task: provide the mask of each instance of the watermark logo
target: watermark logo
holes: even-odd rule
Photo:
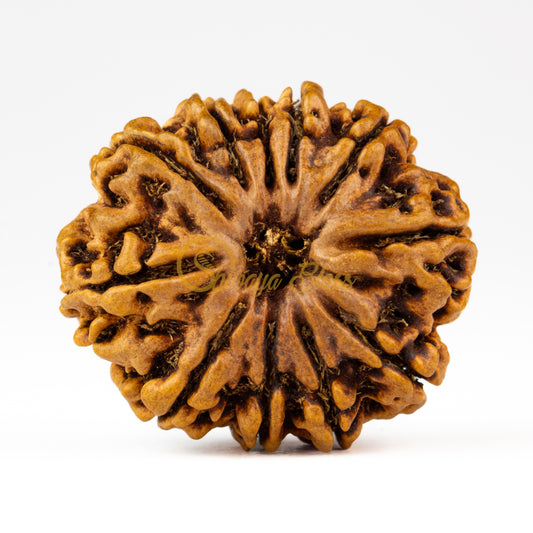
[[[348,275],[336,274],[326,270],[316,262],[304,261],[297,264],[289,274],[280,272],[269,272],[258,269],[251,271],[245,271],[240,274],[238,280],[239,287],[245,289],[256,287],[256,295],[258,296],[285,288],[287,286],[296,286],[303,278],[316,277],[335,279],[352,287],[356,282],[358,277]],[[179,276],[185,276],[189,274],[197,274],[201,272],[213,272],[209,277],[201,276],[203,280],[199,285],[191,281],[186,282],[191,292],[208,292],[223,282],[232,273],[221,270],[216,271],[217,265],[215,257],[210,253],[200,253],[188,259],[187,269],[184,266],[183,258],[179,258],[177,262],[177,271]]]

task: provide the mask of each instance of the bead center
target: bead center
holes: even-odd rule
[[[255,224],[251,239],[244,245],[247,264],[247,271],[251,273],[269,275],[279,274],[286,283],[307,258],[310,240],[294,234],[290,228],[283,228],[276,226],[268,226],[263,222]]]

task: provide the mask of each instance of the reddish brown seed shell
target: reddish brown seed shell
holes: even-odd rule
[[[257,102],[247,90],[238,91],[233,103],[194,95],[179,105],[174,116],[162,127],[150,117],[133,120],[91,162],[91,178],[100,198],[58,234],[58,251],[65,294],[60,307],[65,316],[79,318],[76,344],[91,345],[99,356],[112,362],[111,377],[141,421],[158,416],[160,428],[182,428],[193,438],[200,438],[213,428],[228,425],[243,449],[251,449],[259,439],[266,450],[274,451],[289,432],[327,452],[336,440],[347,449],[358,436],[365,421],[416,411],[426,400],[421,380],[440,385],[450,356],[435,327],[455,319],[467,303],[477,252],[467,225],[469,213],[452,179],[416,166],[413,152],[417,144],[405,122],[389,121],[386,110],[362,99],[351,112],[344,103],[328,108],[319,85],[305,81],[299,102],[294,102],[290,88],[276,102],[265,96]]]

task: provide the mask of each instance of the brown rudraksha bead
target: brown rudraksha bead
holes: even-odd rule
[[[257,102],[247,90],[238,91],[232,104],[195,95],[178,105],[175,116],[162,127],[150,117],[133,120],[91,162],[91,177],[100,197],[59,233],[58,248],[63,286],[62,314],[79,319],[75,343],[93,346],[96,354],[111,362],[111,377],[138,417],[145,421],[157,415],[160,428],[183,428],[192,438],[200,438],[213,428],[227,425],[243,448],[250,449],[259,441],[266,450],[275,450],[289,432],[327,452],[336,440],[347,449],[358,436],[365,421],[416,411],[426,400],[421,380],[440,385],[450,356],[435,328],[456,318],[467,303],[476,256],[468,225],[468,211],[453,180],[415,165],[415,141],[404,121],[389,121],[386,110],[363,99],[350,111],[343,102],[328,109],[320,86],[305,81],[298,103],[287,88],[277,102],[265,96]]]

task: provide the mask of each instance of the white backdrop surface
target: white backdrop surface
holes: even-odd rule
[[[487,531],[531,531],[532,401],[533,350],[531,341],[532,203],[532,4],[528,2],[453,2],[249,1],[174,2],[3,2],[0,8],[1,98],[0,154],[2,178],[0,221],[2,260],[0,427],[0,523],[3,531],[293,531]],[[163,123],[191,93],[230,99],[241,88],[276,98],[287,85],[298,94],[301,82],[308,79],[322,84],[329,105],[343,100],[350,107],[363,97],[387,108],[391,118],[406,120],[418,141],[417,164],[456,179],[471,213],[471,226],[479,254],[470,302],[459,320],[439,330],[452,356],[442,387],[425,386],[429,402],[413,415],[368,423],[351,449],[322,455],[289,438],[278,453],[243,452],[224,428],[194,442],[178,430],[166,432],[137,420],[109,378],[107,362],[71,342],[76,323],[57,312],[61,293],[55,241],[58,231],[97,196],[89,180],[88,159],[133,117],[150,116]]]

